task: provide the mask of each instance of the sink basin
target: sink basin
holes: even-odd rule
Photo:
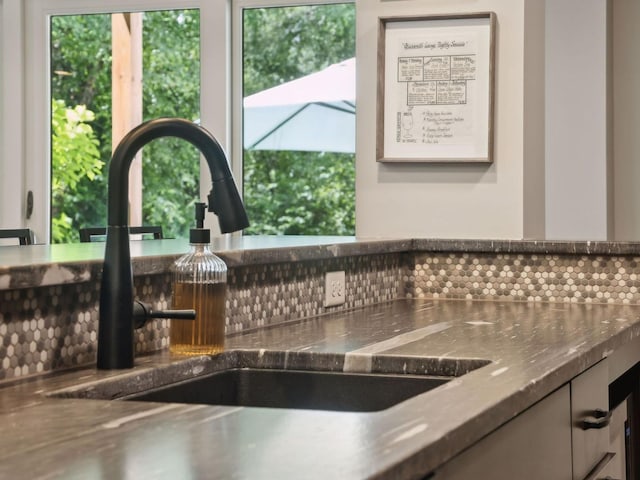
[[[449,381],[452,377],[442,377],[418,375],[367,374],[315,371],[304,371],[246,368],[237,368],[219,372],[140,393],[123,397],[124,400],[189,403],[217,405],[310,409],[365,412],[383,410],[409,398],[437,387]]]
[[[486,360],[474,358],[419,357],[415,356],[369,355],[349,359],[343,354],[255,350],[230,350],[217,355],[176,359],[170,356],[167,363],[145,367],[122,373],[104,372],[83,383],[44,393],[47,397],[110,400],[123,400],[241,406],[369,412],[383,410],[412,397],[436,388],[451,380],[490,363]]]

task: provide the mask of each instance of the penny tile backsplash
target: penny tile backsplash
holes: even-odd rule
[[[483,256],[467,254],[445,254],[417,254],[414,267],[405,278],[409,286],[407,294],[419,298],[487,299],[491,298],[572,303],[614,303],[627,304],[640,303],[640,271],[638,267],[640,259],[635,257],[550,255],[499,254]]]
[[[228,334],[301,319],[343,309],[349,309],[394,299],[404,295],[402,279],[407,263],[404,254],[357,256],[334,259],[229,268],[228,276],[226,322]],[[80,283],[0,291],[0,380],[12,378],[93,363],[96,359],[99,293],[99,283],[94,281]],[[134,276],[135,297],[145,302],[152,303],[155,309],[165,309],[171,306],[171,278],[169,274]],[[136,331],[136,353],[150,352],[169,346],[169,320],[154,320]],[[346,301],[343,306],[324,308],[324,272],[344,269],[346,273]]]
[[[226,314],[227,335],[320,315],[334,311],[350,309],[403,297],[415,298],[477,299],[484,300],[495,298],[528,301],[640,304],[640,259],[632,256],[558,255],[503,253],[436,253],[418,252],[361,255],[319,260],[234,267],[229,269]],[[0,380],[4,380],[94,363],[96,356],[99,291],[99,282],[92,280],[77,283],[0,291]],[[134,276],[135,296],[141,300],[150,303],[157,309],[169,308],[171,303],[171,278],[168,273]],[[166,348],[169,344],[169,320],[154,320],[136,332],[136,352],[143,353]],[[324,276],[327,271],[345,270],[346,276],[346,303],[336,307],[324,307]]]

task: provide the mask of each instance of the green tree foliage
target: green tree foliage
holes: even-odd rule
[[[90,124],[94,119],[94,114],[81,105],[71,108],[67,108],[62,100],[52,101],[52,118],[51,122],[52,136],[52,196],[52,240],[57,243],[67,240],[77,240],[78,234],[72,227],[74,219],[66,213],[71,211],[66,205],[77,203],[76,195],[78,183],[84,180],[92,181],[100,174],[104,163],[100,160],[99,143]]]
[[[244,74],[244,95],[247,96],[260,91],[320,70],[330,65],[355,56],[355,4],[335,4],[273,8],[245,9],[243,18]]]
[[[339,154],[327,154],[308,152],[281,152],[255,151],[245,153],[244,180],[244,197],[249,218],[254,222],[245,233],[301,235],[353,235],[355,222],[354,201],[354,168],[353,155]]]
[[[77,16],[57,16],[51,18],[51,89],[53,98],[63,100],[67,106],[83,105],[95,115],[91,124],[95,135],[99,143],[100,158],[105,166],[92,180],[87,177],[80,179],[73,190],[69,189],[65,194],[63,204],[56,204],[56,198],[52,196],[52,209],[71,218],[71,223],[66,230],[67,235],[56,235],[52,227],[52,242],[61,243],[76,241],[79,227],[106,225],[106,181],[107,167],[111,154],[111,38],[110,15],[79,15]],[[66,161],[57,157],[53,151],[52,164]],[[52,172],[54,184],[56,172],[53,166]]]
[[[244,232],[251,234],[353,235],[355,231],[355,155],[326,152],[244,151],[244,200],[252,225]],[[248,95],[317,71],[355,55],[355,4],[327,5],[249,9],[244,11],[244,96]]]
[[[200,116],[200,18],[198,10],[145,12],[143,23],[143,115],[145,120],[161,117],[179,117],[197,121]],[[193,204],[199,200],[200,155],[196,148],[183,140],[172,138],[161,138],[147,145],[143,153],[143,217],[146,223],[152,225],[163,225],[166,237],[187,237],[189,228],[193,226]]]

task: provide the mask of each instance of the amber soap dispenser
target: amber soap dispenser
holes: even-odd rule
[[[191,355],[214,354],[224,350],[225,326],[225,311],[227,276],[227,265],[210,250],[210,231],[204,228],[205,203],[195,203],[196,228],[190,229],[190,252],[182,256],[174,263],[172,271],[173,283],[173,309],[196,309],[196,320],[186,320],[172,319],[170,329],[170,352]]]

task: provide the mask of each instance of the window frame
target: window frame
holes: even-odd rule
[[[246,8],[277,7],[351,3],[355,0],[51,0],[0,0],[0,112],[1,138],[0,149],[0,225],[33,229],[38,243],[50,243],[50,183],[51,161],[50,98],[49,17],[53,15],[195,8],[200,9],[201,23],[201,88],[200,107],[202,124],[212,132],[229,154],[232,171],[241,192],[243,177],[242,152],[242,10]],[[205,163],[201,162],[200,195],[205,199],[210,189],[210,175]],[[35,192],[32,218],[26,219],[26,198],[29,191]],[[217,222],[207,215],[206,223],[215,233],[219,233]]]
[[[201,24],[200,36],[201,48],[201,94],[200,101],[201,123],[217,137],[223,147],[230,145],[230,134],[229,71],[230,59],[228,13],[229,7],[228,2],[214,2],[203,0],[27,0],[24,4],[24,53],[24,117],[20,125],[19,140],[24,146],[21,165],[24,165],[24,177],[20,190],[20,198],[26,198],[28,190],[34,192],[34,208],[32,217],[22,222],[34,231],[39,242],[49,243],[50,235],[51,162],[50,93],[49,17],[56,15],[64,15],[148,11],[196,8],[200,10]],[[200,198],[206,198],[211,186],[210,173],[202,161],[200,171]],[[209,228],[217,232],[217,223],[208,218]],[[6,107],[8,92],[5,88],[3,102]]]

